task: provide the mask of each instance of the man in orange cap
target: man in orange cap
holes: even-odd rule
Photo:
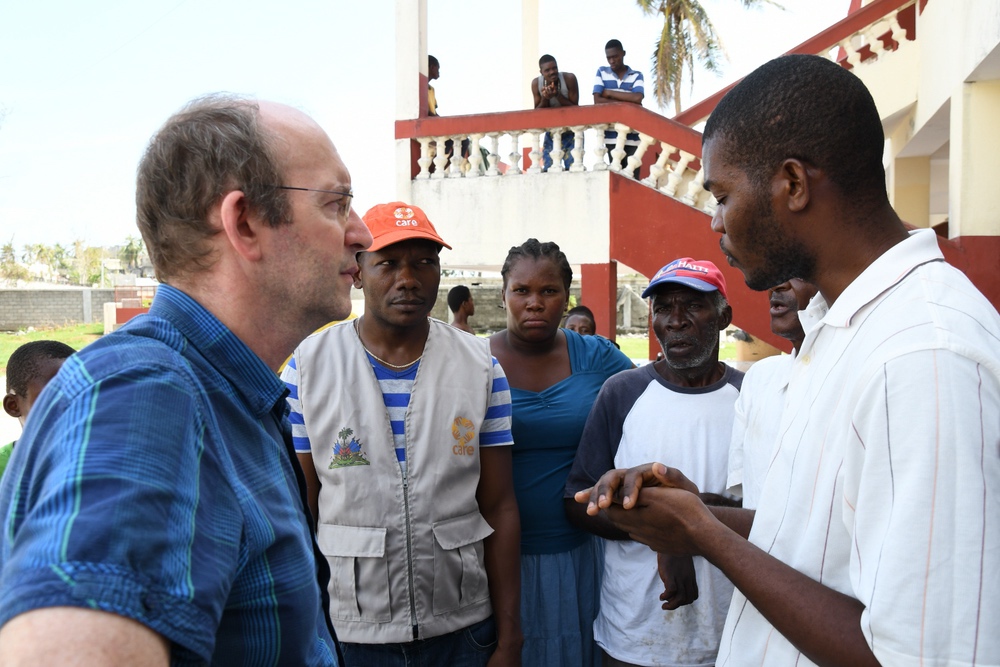
[[[368,251],[359,253],[357,285],[364,290],[365,315],[314,334],[300,345],[282,376],[289,387],[294,443],[307,478],[311,510],[318,519],[318,540],[331,565],[330,614],[343,646],[347,665],[444,664],[519,664],[522,640],[519,617],[519,519],[511,478],[510,392],[504,372],[492,356],[487,342],[429,318],[440,283],[439,252],[447,245],[420,208],[400,202],[374,206],[362,218],[375,239]]]

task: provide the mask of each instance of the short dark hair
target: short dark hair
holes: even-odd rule
[[[461,306],[471,298],[471,291],[466,285],[459,285],[454,287],[448,292],[447,299],[447,303],[449,308],[452,313],[457,313]]]
[[[7,363],[6,378],[6,391],[24,397],[27,391],[27,385],[33,380],[40,375],[41,362],[52,359],[66,359],[75,353],[74,349],[62,342],[51,340],[40,340],[26,343],[15,350],[11,355]]]
[[[507,277],[514,264],[521,259],[528,257],[535,259],[545,258],[550,260],[556,264],[562,278],[568,295],[572,279],[572,269],[565,255],[555,242],[540,242],[534,238],[530,238],[519,246],[511,246],[501,270],[503,289],[507,287]]]
[[[607,42],[605,46],[605,50],[616,48],[620,50],[624,51],[622,43],[617,39],[612,39]]]
[[[556,59],[552,55],[546,54],[539,59],[539,67],[543,66],[546,62],[556,62]]]
[[[137,223],[157,276],[161,281],[207,268],[214,260],[206,240],[218,232],[207,221],[210,209],[226,191],[243,190],[251,209],[260,214],[268,225],[276,227],[290,222],[290,209],[283,190],[273,187],[283,181],[274,153],[272,136],[261,125],[256,102],[228,95],[210,95],[192,101],[168,120],[152,139],[138,167],[136,190]]]
[[[707,121],[702,144],[715,138],[722,142],[722,154],[728,162],[744,171],[754,185],[761,186],[768,182],[784,159],[794,158],[821,169],[843,194],[863,205],[872,205],[887,201],[883,163],[884,135],[879,114],[871,94],[859,78],[844,68],[822,57],[807,55],[789,55],[770,61],[747,76],[722,99]]]
[[[575,315],[587,317],[596,328],[596,320],[592,311],[586,305],[577,305],[566,312],[566,319]]]
[[[428,67],[435,66],[439,66],[439,62],[437,58],[436,57],[432,55],[428,55]]]

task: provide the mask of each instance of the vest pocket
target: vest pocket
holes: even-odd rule
[[[388,565],[385,555],[386,528],[322,524],[318,526],[317,539],[320,549],[328,559],[331,571],[330,590],[331,618],[356,621],[385,622],[391,620],[389,590]]]
[[[468,514],[433,523],[432,528],[435,539],[434,554],[434,577],[433,614],[439,615],[489,599],[489,592],[484,563],[484,553],[483,540],[494,531],[477,510]]]

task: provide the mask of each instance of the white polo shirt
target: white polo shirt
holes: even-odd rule
[[[777,448],[767,474],[749,541],[810,577],[863,602],[862,631],[881,664],[904,665],[1000,664],[1000,316],[964,275],[943,261],[934,232],[922,229],[881,256],[852,283],[829,310],[819,294],[801,315],[808,334],[792,367]],[[736,591],[724,630],[717,665],[812,665]]]
[[[777,435],[784,409],[787,385],[793,357],[785,354],[762,359],[754,363],[746,373],[736,405],[729,454],[727,491],[742,498],[744,508],[756,509],[760,493],[777,441]]]

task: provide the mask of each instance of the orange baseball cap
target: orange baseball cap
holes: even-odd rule
[[[374,206],[365,213],[362,219],[372,234],[373,242],[367,251],[376,251],[393,244],[410,239],[428,239],[449,249],[451,248],[438,234],[424,212],[416,206],[400,202],[392,202]]]

